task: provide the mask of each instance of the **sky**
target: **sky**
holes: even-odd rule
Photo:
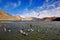
[[[60,17],[60,0],[0,0],[0,10],[4,10],[3,11],[12,15],[18,15],[24,17],[36,17],[40,18],[47,17],[51,17],[55,16]]]

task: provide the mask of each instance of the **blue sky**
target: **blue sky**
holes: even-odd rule
[[[59,16],[60,6],[60,0],[0,0],[0,9],[3,10],[3,11],[8,13],[12,15],[19,15],[25,17],[23,16],[27,17],[41,17],[54,16]],[[56,11],[57,10],[59,11]],[[38,16],[38,15],[39,15],[40,16]]]

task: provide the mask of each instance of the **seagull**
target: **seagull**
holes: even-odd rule
[[[20,33],[26,36],[29,34],[27,33],[22,30],[20,30]]]
[[[6,28],[4,28],[4,31],[6,31]]]
[[[9,32],[11,32],[10,28],[8,31]]]

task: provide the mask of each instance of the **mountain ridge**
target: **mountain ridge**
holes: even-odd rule
[[[40,20],[45,21],[58,21],[59,20],[60,22],[60,17],[48,17],[42,18],[30,17],[26,17],[24,18],[18,15],[14,16],[11,15],[7,13],[2,11],[1,9],[0,11],[0,20],[23,20],[32,21],[30,20],[37,21],[42,21]]]
[[[7,13],[2,11],[1,9],[0,12],[0,20],[21,20],[21,17],[19,16],[13,16]]]

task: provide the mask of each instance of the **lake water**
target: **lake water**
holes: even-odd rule
[[[49,21],[48,23],[47,21],[17,21],[15,20],[15,21],[7,21],[7,20],[6,21],[2,21],[2,20],[0,21],[0,40],[60,40],[60,21]],[[26,36],[26,35],[24,35],[19,32],[21,30],[23,29],[24,32],[28,33],[28,35]],[[28,29],[32,29],[35,30],[33,32],[29,32],[27,31]],[[11,30],[10,33],[9,30]],[[6,28],[4,29],[4,28]],[[5,29],[7,29],[5,30]]]

